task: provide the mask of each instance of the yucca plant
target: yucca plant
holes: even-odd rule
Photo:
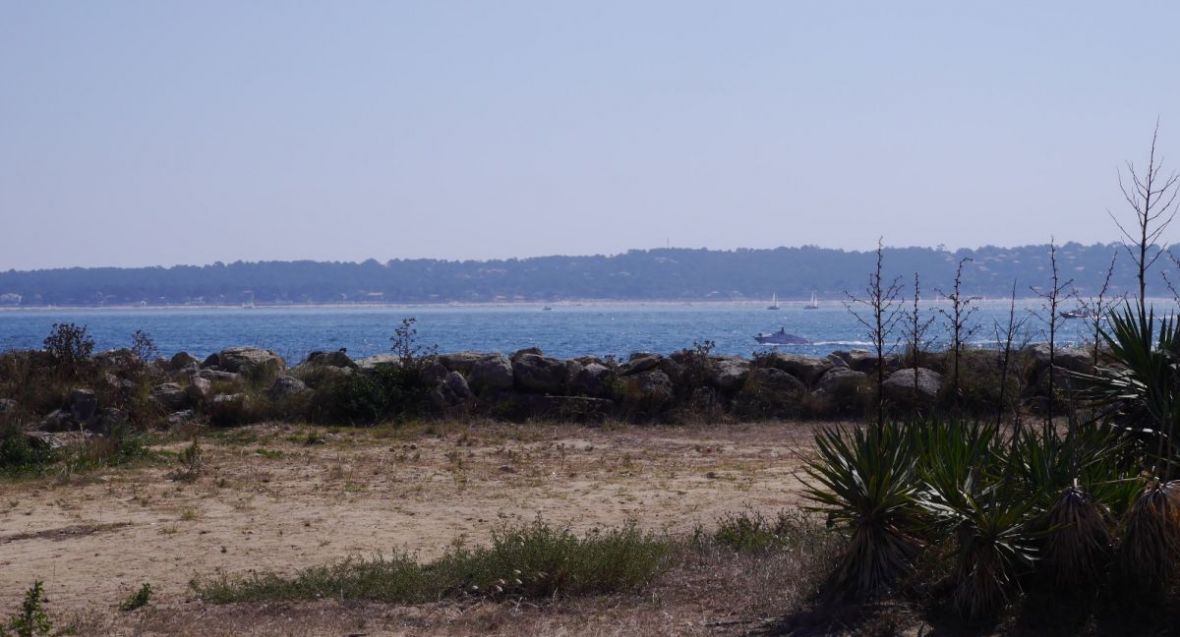
[[[1082,383],[1084,396],[1090,400],[1102,418],[1119,426],[1129,438],[1142,444],[1142,451],[1157,472],[1165,467],[1172,454],[1170,440],[1175,436],[1180,418],[1180,322],[1170,316],[1162,317],[1157,323],[1154,310],[1128,302],[1124,308],[1109,315],[1109,327],[1100,328],[1101,337],[1110,351],[1112,365],[1098,367],[1093,374],[1071,374]]]
[[[821,430],[815,437],[816,454],[805,463],[805,497],[814,503],[813,509],[826,513],[829,525],[840,529],[847,534],[847,543],[829,583],[832,590],[850,596],[870,595],[890,586],[909,572],[920,545],[915,533],[920,526],[921,513],[915,502],[919,487],[915,465],[914,438],[905,426],[891,423],[881,427]]]
[[[1080,588],[1091,588],[1099,582],[1110,557],[1112,540],[1109,528],[1109,519],[1104,508],[1079,486],[1075,484],[1065,488],[1046,514],[1042,561],[1042,570],[1063,590],[1076,590]]]
[[[954,538],[954,544],[944,548],[953,560],[954,604],[963,614],[973,618],[987,615],[1001,608],[1014,595],[1019,594],[1019,578],[1032,567],[1037,555],[1036,499],[1027,497],[1018,489],[1019,483],[1005,468],[1006,448],[994,424],[975,422],[931,422],[922,426],[917,437],[921,448],[920,469],[924,490],[919,503],[930,515],[929,531],[932,536]]]
[[[1142,492],[1127,516],[1118,553],[1118,565],[1119,583],[1135,591],[1161,592],[1173,581],[1180,558],[1180,507],[1176,500],[1180,486],[1176,482],[1164,484],[1157,481],[1147,486]]]

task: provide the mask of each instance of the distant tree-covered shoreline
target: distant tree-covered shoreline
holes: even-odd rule
[[[845,291],[858,289],[873,266],[874,253],[804,246],[791,248],[719,250],[673,248],[631,251],[618,255],[562,256],[480,261],[454,261],[427,259],[351,262],[286,261],[218,263],[202,266],[123,268],[75,268],[0,272],[0,306],[72,305],[87,306],[114,305],[394,303],[540,301],[571,299],[635,300],[722,300],[755,298],[806,299],[814,292],[825,298],[842,298]],[[910,276],[916,272],[930,289],[950,289],[958,262],[967,257],[962,279],[963,293],[985,296],[1008,296],[1015,280],[1018,292],[1031,295],[1031,290],[1046,283],[1049,245],[986,247],[953,251],[931,248],[885,248],[885,260],[890,274]],[[1120,245],[1067,243],[1058,248],[1058,264],[1079,295],[1096,294]],[[1130,290],[1136,284],[1133,266],[1126,258],[1117,261],[1110,284],[1114,291]],[[1169,294],[1162,278],[1150,291],[1156,294]]]

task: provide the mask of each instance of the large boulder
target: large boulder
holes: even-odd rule
[[[489,356],[487,353],[473,352],[456,352],[458,353],[439,354],[436,359],[444,368],[450,372],[458,372],[464,375],[469,375],[475,364]]]
[[[74,420],[78,422],[86,422],[94,418],[98,410],[98,402],[94,390],[82,388],[78,388],[71,391],[69,399],[69,411]]]
[[[518,390],[523,392],[557,394],[562,394],[568,380],[568,369],[563,361],[537,354],[529,353],[515,355],[512,361],[512,368],[515,386]]]
[[[189,401],[188,395],[184,388],[177,383],[168,382],[157,385],[150,391],[153,398],[169,411],[177,411],[183,409]]]
[[[751,370],[745,383],[737,397],[736,405],[739,412],[749,417],[771,417],[791,415],[799,410],[801,396],[807,392],[803,382],[783,370],[771,367],[763,367]]]
[[[509,390],[514,386],[513,366],[507,357],[500,354],[494,354],[485,356],[472,364],[467,380],[470,388],[478,392],[487,392]]]
[[[286,400],[305,392],[308,391],[307,385],[301,380],[292,376],[282,376],[275,379],[275,380],[267,391],[267,395],[272,399],[278,401]]]
[[[317,367],[328,367],[354,369],[358,366],[347,354],[345,351],[312,351],[300,365],[300,367],[304,366]]]
[[[664,358],[659,354],[638,352],[631,354],[627,362],[620,365],[618,370],[619,376],[627,376],[652,370],[660,366]]]
[[[354,361],[362,371],[371,371],[383,366],[389,365],[400,366],[402,361],[399,356],[392,354],[379,354]]]
[[[1091,352],[1081,348],[1057,347],[1054,352],[1054,363],[1060,369],[1083,373],[1089,373],[1093,371],[1092,358]],[[1037,343],[1025,347],[1021,350],[1022,355],[1033,361],[1034,367],[1033,373],[1039,375],[1049,364],[1050,353],[1048,343]]]
[[[836,395],[844,390],[867,384],[868,380],[867,374],[842,366],[834,366],[821,375],[815,383],[815,392],[822,397]]]
[[[284,374],[287,368],[285,361],[275,352],[254,347],[230,347],[216,354],[217,364],[222,370],[239,374],[252,379],[268,379]]]
[[[590,362],[585,364],[580,364],[576,372],[570,379],[569,383],[571,391],[576,394],[595,397],[607,397],[611,395],[616,374],[612,369],[598,362]]]
[[[455,407],[467,403],[473,396],[465,378],[462,374],[456,371],[451,371],[446,374],[437,384],[431,396],[436,405],[441,408]]]
[[[208,379],[199,376],[195,376],[190,379],[190,384],[186,390],[189,398],[193,403],[202,403],[210,399],[213,394],[212,382]]]
[[[217,382],[227,384],[240,384],[243,380],[243,375],[233,372],[206,368],[199,371],[194,377],[194,379],[199,378],[212,382]]]
[[[834,365],[830,360],[780,352],[773,352],[764,357],[764,365],[781,370],[790,374],[811,387],[826,372]],[[848,366],[846,361],[840,360],[846,364],[842,366]]]
[[[837,351],[832,353],[828,359],[836,358],[843,361],[847,367],[856,371],[867,373],[873,372],[877,369],[878,359],[874,353],[863,350],[853,350],[849,351]]]
[[[675,397],[674,386],[670,378],[664,371],[657,369],[650,370],[620,377],[623,407],[629,413],[635,415],[653,415],[667,407],[671,404]]]
[[[910,368],[895,371],[884,381],[883,390],[886,399],[896,404],[912,407],[927,407],[933,405],[937,399],[942,387],[942,374],[926,368]]]
[[[194,365],[199,365],[198,361],[193,356],[186,352],[178,352],[170,358],[168,365],[172,371],[180,371]]]
[[[744,385],[750,372],[750,362],[740,357],[722,357],[714,361],[712,379],[713,384],[723,391],[729,392],[738,390]]]

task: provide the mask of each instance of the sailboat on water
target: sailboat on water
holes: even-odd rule
[[[814,291],[808,303],[804,305],[804,309],[809,310],[815,310],[819,309],[818,299]]]
[[[775,293],[772,297],[772,303],[766,308],[769,310],[779,310],[780,306],[777,301],[777,294]]]

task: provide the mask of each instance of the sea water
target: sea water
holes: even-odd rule
[[[129,346],[131,333],[140,329],[152,337],[163,356],[185,351],[200,357],[232,345],[249,345],[274,350],[293,364],[312,351],[345,349],[355,358],[388,352],[394,332],[404,318],[415,318],[416,345],[437,348],[439,352],[471,351],[510,352],[533,345],[557,357],[625,355],[638,351],[669,353],[711,340],[716,354],[747,355],[770,348],[755,342],[755,334],[781,329],[813,341],[808,345],[777,345],[779,351],[819,356],[838,350],[871,349],[870,332],[842,302],[823,302],[818,310],[806,310],[802,303],[782,303],[780,310],[768,310],[765,302],[707,303],[586,303],[551,304],[375,306],[283,307],[18,309],[0,310],[0,350],[39,348],[55,322],[85,325],[99,350]],[[1008,301],[976,301],[968,343],[988,347],[1008,322]],[[1016,320],[1024,323],[1017,342],[1042,341],[1047,335],[1046,311],[1039,300],[1016,301]],[[947,321],[939,311],[950,311],[949,303],[934,302],[921,305],[922,321],[933,318],[925,339],[931,348],[947,347]],[[1059,320],[1058,343],[1079,344],[1093,340],[1093,323],[1085,319]],[[900,322],[889,340],[891,344],[904,336]],[[871,322],[867,307],[853,308]]]

